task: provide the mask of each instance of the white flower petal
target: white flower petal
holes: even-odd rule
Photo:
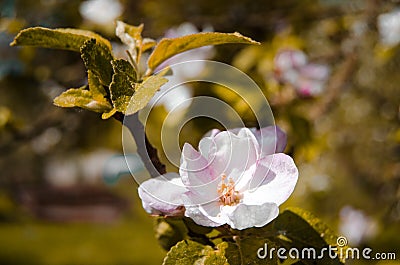
[[[215,130],[211,131],[211,135],[207,137],[202,138],[199,143],[199,150],[203,157],[205,157],[208,161],[212,161],[215,157],[216,149],[217,147],[214,138],[214,137],[220,132],[216,130],[214,131]]]
[[[267,224],[277,217],[279,213],[279,209],[277,205],[273,203],[265,203],[261,205],[251,205],[241,204],[234,206],[226,206],[222,208],[221,214],[228,217],[228,224],[234,229],[238,229],[240,230],[252,227],[261,227]]]
[[[147,180],[140,185],[138,190],[139,196],[142,201],[143,207],[148,213],[153,214],[157,214],[176,215],[181,214],[181,210],[183,205],[182,196],[187,190],[184,186],[178,174],[174,173],[168,173],[160,177],[152,178]]]
[[[190,205],[188,206],[206,204],[211,202],[216,201],[219,199],[220,194],[218,194],[218,190],[219,180],[215,180],[213,181],[203,185],[192,187],[194,186],[186,186],[188,192],[184,195],[190,199],[186,200],[185,201],[185,205]]]
[[[277,69],[281,71],[283,71],[303,66],[303,65],[307,64],[307,57],[305,53],[299,50],[293,50],[289,49],[291,50],[282,50],[278,52],[274,59],[274,64]]]
[[[251,166],[255,164],[258,158],[258,144],[253,135],[247,128],[243,128],[237,135],[228,131],[218,133],[214,138],[216,146],[216,150],[214,158],[210,163],[214,173],[218,176],[225,174],[228,178],[232,178],[236,182],[243,176],[244,172],[248,170]]]
[[[269,202],[279,205],[286,201],[293,191],[298,178],[298,170],[293,160],[290,156],[280,153],[266,157],[259,161],[254,177],[247,191],[243,192],[243,203],[260,205]]]
[[[286,136],[277,126],[270,126],[260,130],[243,128],[234,129],[222,132],[213,130],[199,142],[199,151],[195,150],[189,143],[183,146],[180,170],[181,180],[178,179],[176,174],[166,175],[171,177],[166,181],[159,178],[148,180],[140,186],[139,191],[144,207],[148,212],[174,214],[185,207],[185,216],[192,218],[199,225],[214,227],[227,224],[236,229],[241,229],[264,226],[276,217],[279,212],[278,206],[286,200],[292,192],[297,181],[298,171],[291,157],[281,153],[275,155],[275,151],[283,151],[286,143]],[[227,192],[226,187],[233,188]],[[222,186],[222,181],[226,186]]]
[[[215,227],[220,226],[227,223],[225,219],[221,216],[220,211],[220,207],[219,202],[211,202],[211,203],[190,207],[190,206],[186,208],[185,215],[186,216],[190,218],[196,223],[200,225],[212,227]]]

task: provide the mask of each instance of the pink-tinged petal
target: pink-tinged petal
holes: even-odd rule
[[[196,205],[206,204],[215,201],[219,200],[219,195],[217,190],[218,190],[219,181],[215,181],[199,186],[193,187],[189,187],[187,186],[188,191],[185,194],[183,199],[184,201],[185,206],[187,205],[191,206]]]
[[[235,206],[226,206],[222,208],[221,214],[227,217],[228,221],[227,222],[232,228],[240,230],[252,227],[260,227],[264,226],[270,222],[277,217],[279,213],[279,209],[277,205],[273,203],[265,203],[261,205],[247,205],[242,203]]]
[[[326,80],[329,76],[330,72],[330,68],[327,66],[326,65],[310,63],[300,68],[300,74],[306,78],[314,80],[318,80],[322,81]]]
[[[238,127],[240,128],[235,128],[227,129],[227,131],[239,136],[239,135],[243,129],[247,129],[244,131],[250,131],[254,134],[257,129],[254,127],[250,128],[244,127]],[[244,134],[245,136],[247,135],[245,134]]]
[[[220,211],[220,206],[218,202],[211,202],[211,203],[195,206],[188,206],[185,212],[185,216],[189,217],[190,218],[196,223],[200,225],[212,227],[222,226],[220,225],[226,224],[226,220],[221,216]]]
[[[205,137],[200,140],[199,145],[199,151],[204,158],[208,160],[206,161],[213,161],[214,157],[215,159],[215,154],[217,150],[217,146],[215,141],[215,137],[213,136],[209,136],[211,137]]]
[[[214,173],[210,166],[210,162],[206,159],[189,144],[185,143],[182,153],[180,169],[179,170],[182,181],[185,185],[187,189],[191,192],[192,196],[197,196],[197,204],[205,203],[209,202],[218,198],[218,192],[217,194],[218,185],[220,181]]]
[[[281,80],[286,83],[288,83],[292,85],[295,85],[298,81],[301,76],[300,75],[299,71],[296,69],[289,69],[285,71],[284,71],[281,76]]]
[[[254,134],[261,148],[261,157],[262,157],[276,153],[280,153],[284,151],[285,147],[286,147],[287,139],[286,133],[281,130],[278,126],[268,126],[256,131]]]
[[[244,172],[251,168],[251,166],[255,164],[258,158],[258,152],[259,146],[253,134],[246,128],[244,128],[236,135],[228,131],[221,132],[215,136],[216,151],[213,159],[211,162],[211,167],[216,177],[224,175],[236,182],[243,176]]]
[[[143,207],[148,213],[158,215],[182,215],[184,210],[182,196],[187,190],[184,186],[178,174],[174,173],[168,173],[160,177],[152,178],[145,181],[140,185],[138,191],[140,199],[141,198]]]
[[[214,159],[216,150],[216,144],[214,139],[216,135],[222,132],[218,129],[212,129],[206,133],[200,141],[199,144],[199,151],[208,161],[212,161]]]
[[[188,143],[185,143],[183,147],[179,172],[183,182],[187,186],[198,186],[206,184],[213,181],[215,177],[213,173],[208,160],[206,159]]]
[[[304,97],[309,97],[316,96],[322,93],[324,89],[325,83],[324,81],[308,79],[307,78],[303,78],[299,80],[299,81],[296,85],[296,89],[299,95],[300,95]]]
[[[215,137],[218,133],[222,132],[218,129],[213,129],[209,131],[203,136],[203,138],[206,137]]]
[[[282,153],[278,153],[264,158],[259,161],[254,177],[247,191],[243,192],[243,203],[253,205],[261,205],[267,202],[270,202],[279,205],[286,201],[293,191],[298,178],[298,171],[293,159],[289,156]]]
[[[287,50],[282,50],[278,52],[274,59],[274,64],[276,69],[283,71],[294,68],[300,67],[306,64],[307,64],[307,57],[302,51],[298,50],[285,49]]]

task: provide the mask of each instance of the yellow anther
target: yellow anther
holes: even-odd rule
[[[226,182],[226,178],[227,178],[225,174],[222,174],[220,183],[217,190],[220,196],[219,199],[221,203],[221,204],[230,206],[238,204],[240,202],[241,196],[238,191],[235,190],[235,184],[232,178],[229,178],[228,182]]]

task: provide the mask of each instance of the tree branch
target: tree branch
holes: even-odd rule
[[[139,121],[138,113],[128,116],[126,116],[121,113],[116,113],[113,117],[127,127],[135,140],[137,147],[137,151],[143,162],[146,168],[152,177],[156,177],[166,173],[166,168],[164,164],[160,160],[158,156],[157,149],[152,146],[148,139],[146,135],[144,125]]]

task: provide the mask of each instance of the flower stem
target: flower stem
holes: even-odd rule
[[[240,236],[234,236],[233,238],[238,248],[238,249],[240,256],[241,263],[239,264],[243,265],[245,264],[244,262],[242,249],[241,248],[241,242],[240,242],[241,240]]]

